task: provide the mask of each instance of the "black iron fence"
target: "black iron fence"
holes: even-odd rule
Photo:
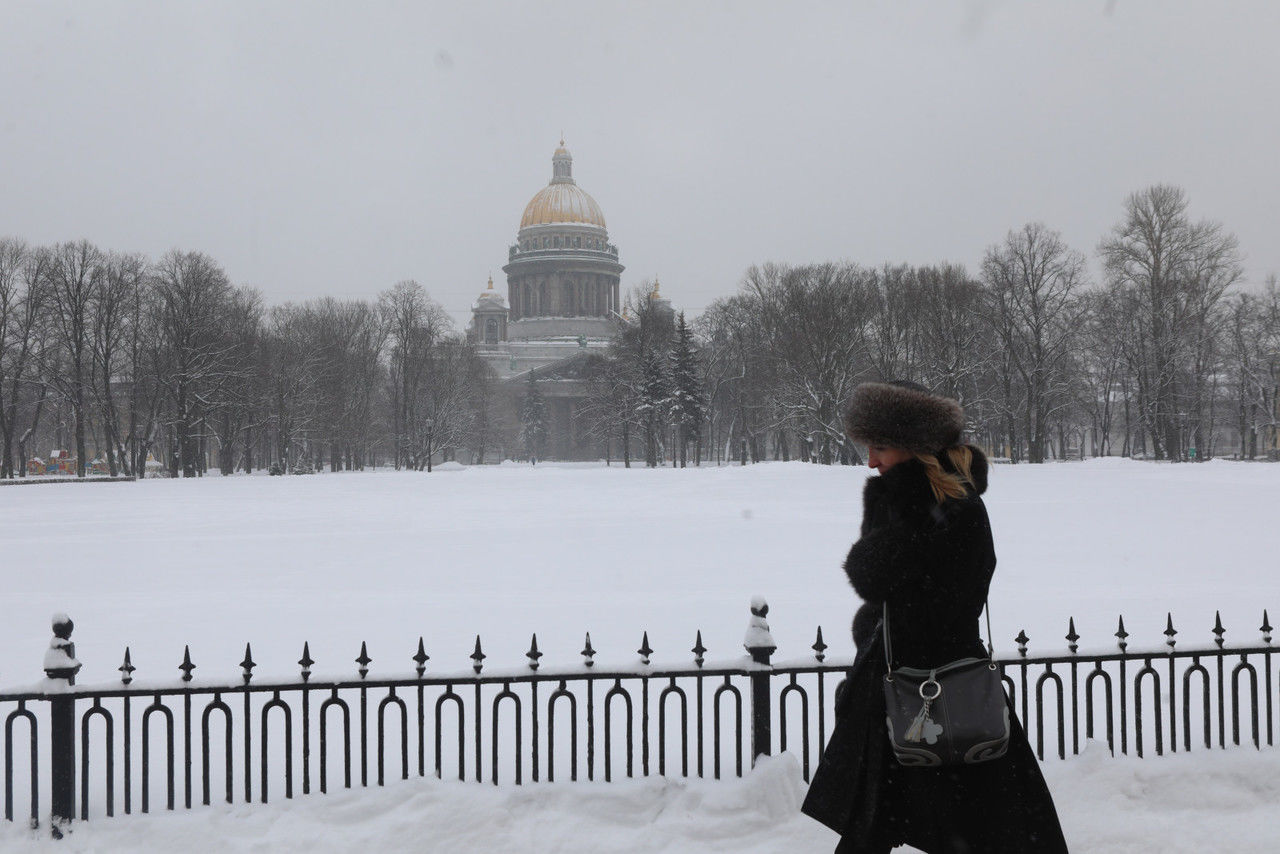
[[[432,674],[421,638],[407,674],[393,679],[371,675],[371,659],[363,643],[352,679],[313,680],[309,646],[304,643],[298,680],[257,682],[248,645],[236,681],[200,682],[187,649],[175,680],[150,683],[137,680],[126,648],[119,683],[75,687],[76,663],[69,619],[56,619],[44,683],[30,690],[0,693],[0,716],[4,716],[4,816],[38,823],[46,796],[54,834],[62,821],[223,801],[253,802],[426,775],[494,783],[617,778],[651,774],[708,777],[741,776],[757,756],[778,750],[796,753],[807,781],[829,733],[835,697],[851,659],[828,659],[820,627],[811,654],[800,660],[776,661],[764,600],[754,600],[742,657],[727,663],[710,662],[699,631],[690,663],[678,666],[652,665],[647,633],[631,666],[599,665],[588,634],[578,666],[541,669],[536,634],[521,666],[506,670],[488,669],[478,636],[468,671]],[[1211,646],[1179,650],[1170,616],[1163,650],[1132,652],[1121,618],[1115,652],[1080,654],[1074,620],[1069,621],[1067,655],[1031,657],[1025,632],[1017,635],[1018,657],[998,659],[1006,687],[1041,758],[1079,753],[1084,739],[1104,741],[1111,753],[1144,755],[1242,744],[1273,746],[1275,683],[1271,625],[1264,610],[1260,644],[1229,648],[1218,618]]]

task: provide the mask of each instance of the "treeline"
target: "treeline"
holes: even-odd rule
[[[553,437],[572,457],[639,458],[649,465],[775,459],[854,463],[860,453],[842,434],[840,408],[859,381],[911,379],[963,403],[976,441],[1016,462],[1108,454],[1188,461],[1231,452],[1248,458],[1276,452],[1280,375],[1280,290],[1274,276],[1256,291],[1244,290],[1237,241],[1217,223],[1192,221],[1182,190],[1156,185],[1129,197],[1120,220],[1095,248],[1104,278],[1091,282],[1086,256],[1042,223],[1025,224],[988,249],[976,275],[959,266],[762,265],[747,271],[738,294],[717,300],[691,324],[646,284],[631,292],[610,348],[528,374],[522,401],[509,400],[488,365],[419,284],[403,281],[370,301],[327,298],[267,308],[257,290],[233,286],[215,261],[199,253],[173,251],[158,260],[107,251],[83,241],[44,247],[0,239],[0,478],[21,475],[25,461],[46,446],[73,449],[81,472],[92,457],[111,474],[142,475],[152,465],[178,477],[200,475],[211,465],[222,471],[352,469],[381,464],[420,470],[465,448],[474,462],[498,452],[541,459],[552,432],[566,429],[542,394],[543,379],[568,380],[575,396],[569,435]]]
[[[911,379],[963,403],[975,438],[998,455],[1029,462],[1089,455],[1121,455],[1173,460],[1204,459],[1219,453],[1224,440],[1245,458],[1276,449],[1277,389],[1280,384],[1280,296],[1274,275],[1258,293],[1235,288],[1243,277],[1236,240],[1217,223],[1192,221],[1184,193],[1176,187],[1154,186],[1128,197],[1121,220],[1096,247],[1105,278],[1092,282],[1085,257],[1044,224],[1027,224],[988,250],[976,277],[957,265],[860,267],[852,264],[756,267],[749,270],[737,295],[716,301],[698,320],[708,433],[728,452],[752,458],[855,462],[859,454],[841,430],[840,408],[858,382],[882,379]]]
[[[73,450],[82,475],[92,453],[111,475],[145,475],[149,457],[173,476],[199,476],[212,463],[225,474],[268,467],[281,472],[328,465],[333,470],[362,468],[378,460],[400,467],[422,468],[433,453],[447,454],[461,443],[482,451],[493,424],[489,414],[493,380],[464,337],[454,332],[448,314],[416,282],[400,282],[372,301],[325,298],[267,308],[257,290],[233,286],[217,263],[201,253],[172,251],[155,262],[139,255],[105,251],[83,240],[44,248],[7,238],[0,241],[0,478],[23,474],[25,461],[47,444]]]

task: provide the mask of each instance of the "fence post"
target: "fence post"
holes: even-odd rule
[[[752,711],[751,751],[753,768],[758,756],[771,754],[771,717],[770,688],[771,669],[758,668],[752,670],[750,677],[751,683]],[[751,616],[744,640],[744,646],[755,664],[769,667],[771,654],[777,649],[765,619],[769,609],[764,597],[754,596],[751,603]]]
[[[50,697],[51,747],[50,755],[51,783],[51,828],[54,838],[62,838],[60,826],[71,822],[75,812],[75,696],[68,693],[53,693]],[[66,614],[58,613],[52,617],[53,637],[44,658],[44,669],[48,678],[55,682],[55,687],[72,687],[81,664],[75,657],[75,645],[70,639],[74,624]]]

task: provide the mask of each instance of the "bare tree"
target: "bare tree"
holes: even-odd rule
[[[225,317],[230,304],[232,288],[223,271],[212,259],[200,253],[170,251],[156,265],[154,289],[158,321],[157,374],[166,391],[172,406],[170,421],[174,431],[175,453],[170,457],[171,476],[193,477],[203,472],[198,431],[203,419],[212,408],[235,369],[231,360],[237,346],[225,333]]]
[[[49,266],[49,294],[56,340],[64,358],[64,369],[53,378],[70,406],[74,423],[77,476],[85,477],[87,447],[85,439],[89,397],[93,366],[91,303],[100,279],[105,275],[105,254],[87,241],[61,244],[54,248],[52,262]]]
[[[15,473],[25,475],[25,441],[20,442],[18,463],[15,467],[13,455],[15,441],[26,438],[36,426],[47,390],[46,379],[40,370],[45,342],[42,320],[47,299],[47,269],[52,257],[46,250],[29,248],[22,240],[4,239],[0,241],[0,440],[4,444],[0,459],[0,478],[13,478]],[[21,417],[26,409],[32,409],[27,419]],[[26,405],[34,395],[36,403],[32,406]]]
[[[417,409],[430,351],[439,339],[450,332],[452,324],[447,312],[415,281],[407,280],[399,283],[379,296],[379,309],[388,334],[389,356],[389,386],[396,468],[411,464],[409,459],[414,442],[413,433],[421,418]]]
[[[1076,294],[1084,285],[1085,257],[1066,246],[1059,234],[1038,223],[1030,223],[1015,231],[1010,231],[1002,244],[989,248],[983,262],[983,276],[988,292],[995,329],[1008,360],[1022,387],[1023,436],[1031,463],[1044,462],[1053,408],[1066,404],[1064,362],[1070,350],[1083,307]]]
[[[1213,310],[1226,290],[1242,276],[1236,239],[1214,222],[1191,223],[1187,215],[1188,200],[1180,188],[1158,184],[1128,196],[1124,217],[1099,248],[1111,286],[1121,292],[1132,315],[1135,338],[1131,349],[1137,381],[1141,384],[1141,404],[1156,458],[1186,459],[1188,421],[1197,419],[1203,407],[1203,385],[1209,365],[1204,349],[1207,333],[1214,320]],[[1195,419],[1188,419],[1190,409],[1196,410]]]

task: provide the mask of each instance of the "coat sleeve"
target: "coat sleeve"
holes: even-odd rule
[[[936,571],[941,567],[954,563],[956,558],[954,528],[963,525],[963,521],[948,514],[947,518],[937,521],[901,520],[869,530],[853,545],[845,561],[844,568],[855,590],[864,600],[878,602],[894,599],[900,589],[928,585],[942,591],[959,580],[950,573]]]

